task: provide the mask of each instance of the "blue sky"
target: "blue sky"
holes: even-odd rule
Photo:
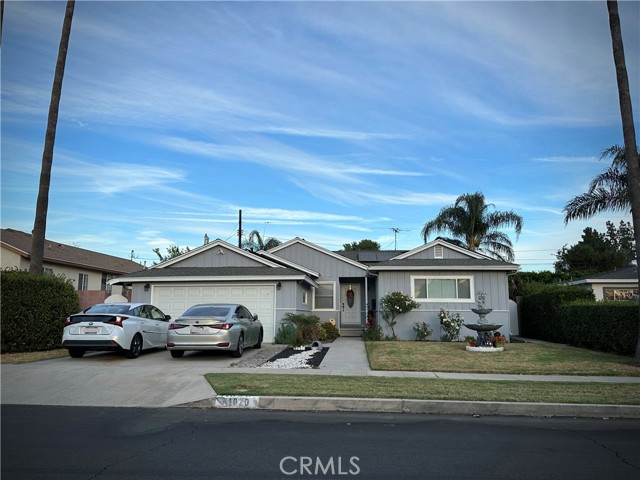
[[[605,221],[631,221],[630,215],[605,214],[591,220],[563,225],[562,207],[571,197],[585,191],[590,180],[610,164],[598,157],[603,148],[623,143],[606,2],[77,2],[72,26],[55,147],[46,238],[100,252],[151,263],[157,259],[151,250],[175,244],[193,248],[201,245],[205,234],[237,244],[238,210],[243,210],[243,228],[285,241],[297,236],[333,250],[365,238],[376,240],[386,249],[409,249],[422,245],[421,227],[460,194],[481,191],[498,210],[513,210],[524,218],[524,230],[515,243],[516,261],[525,270],[553,269],[554,255],[564,244],[575,244],[586,225],[604,231]],[[52,80],[65,6],[64,2],[25,2],[5,1],[2,49],[2,227],[31,232]],[[640,3],[619,3],[636,124],[640,107]]]

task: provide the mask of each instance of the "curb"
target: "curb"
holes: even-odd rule
[[[640,405],[568,404],[557,403],[477,402],[446,400],[377,399],[334,397],[320,397],[232,396],[218,395],[207,399],[180,405],[177,407],[196,408],[253,409],[291,411],[319,411],[420,414],[449,415],[460,415],[552,417],[603,418],[615,418],[636,419],[640,418]]]

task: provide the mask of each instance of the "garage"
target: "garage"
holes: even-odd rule
[[[275,297],[275,284],[255,284],[181,285],[174,285],[153,285],[151,293],[151,303],[173,318],[177,318],[188,308],[196,304],[212,302],[217,303],[240,303],[247,307],[252,313],[257,314],[264,328],[264,342],[272,342],[274,338]]]

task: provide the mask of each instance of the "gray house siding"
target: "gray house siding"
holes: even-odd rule
[[[464,318],[466,323],[477,323],[478,316],[470,310],[476,307],[475,299],[479,292],[486,292],[486,306],[494,310],[486,317],[489,322],[503,325],[499,332],[508,337],[509,333],[510,316],[508,302],[508,284],[506,272],[496,272],[452,271],[446,272],[418,271],[388,272],[384,271],[379,273],[378,288],[380,299],[389,292],[399,291],[407,295],[411,296],[411,278],[415,276],[440,276],[444,277],[461,276],[472,276],[474,283],[471,302],[445,302],[436,300],[427,302],[421,302],[418,309],[398,318],[398,323],[394,330],[400,339],[415,339],[413,328],[415,321],[427,321],[433,330],[432,339],[436,340],[440,339],[440,325],[438,315],[440,307],[452,313],[456,312],[461,314]],[[460,333],[461,337],[469,335],[476,336],[475,332],[463,327]],[[387,325],[380,319],[383,328]]]
[[[214,248],[188,258],[183,260],[179,263],[180,267],[231,267],[229,266],[240,267],[265,266],[258,261],[223,248]],[[220,251],[225,253],[219,253]]]
[[[438,258],[449,259],[454,259],[469,258],[469,256],[465,254],[443,246],[443,256]],[[433,246],[406,258],[419,259],[435,259],[435,246]]]
[[[314,308],[314,294],[310,291],[307,306],[297,304],[301,313],[317,315],[323,323],[333,318],[340,325],[340,314],[341,296],[340,291],[341,279],[349,279],[342,283],[358,283],[361,287],[361,297],[360,301],[361,311],[365,311],[364,278],[367,274],[367,270],[351,264],[341,259],[335,258],[330,255],[298,243],[294,243],[280,250],[271,253],[277,256],[320,273],[317,283],[334,282],[334,308],[330,310],[318,310]],[[302,294],[300,291],[298,300],[300,303]]]

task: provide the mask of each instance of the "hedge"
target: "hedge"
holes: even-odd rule
[[[3,353],[42,351],[60,348],[64,321],[71,314],[79,312],[79,300],[74,288],[64,277],[51,275],[35,274],[26,271],[12,270],[5,270],[0,273],[0,301],[2,305],[0,319],[1,324],[0,349]]]
[[[640,320],[639,315],[639,307],[637,302],[593,302],[579,301],[560,306],[560,313],[565,332],[566,342],[575,346],[628,355],[634,355],[637,340]]]
[[[565,328],[561,318],[560,307],[564,304],[577,300],[594,300],[594,296],[592,291],[579,286],[541,285],[522,297],[520,329],[523,336],[562,343],[566,342]]]

